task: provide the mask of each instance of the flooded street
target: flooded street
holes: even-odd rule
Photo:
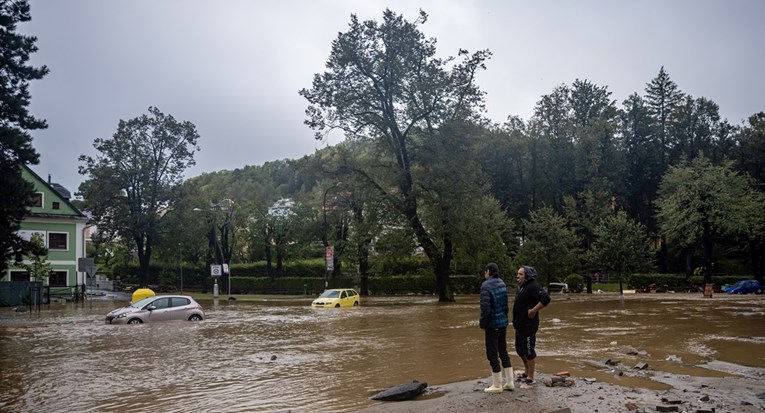
[[[433,297],[367,297],[360,307],[344,309],[314,309],[309,306],[312,297],[276,297],[255,301],[200,301],[207,313],[206,321],[132,326],[104,325],[105,313],[125,303],[101,298],[83,304],[51,304],[38,313],[15,313],[9,308],[0,308],[0,411],[19,412],[190,412],[352,411],[372,404],[368,397],[386,387],[416,379],[435,385],[490,376],[484,352],[482,331],[478,327],[478,296],[461,296],[456,303],[441,304]],[[720,376],[723,370],[742,372],[748,367],[765,370],[765,296],[733,296],[718,294],[707,300],[699,294],[669,294],[619,295],[554,294],[552,304],[541,312],[542,322],[538,338],[538,370],[549,373],[566,369],[576,376],[594,377],[624,385],[658,388],[665,385],[643,378],[614,377],[586,363],[616,357],[615,349],[627,345],[649,353],[645,361],[654,369],[692,375]],[[640,360],[621,355],[624,364]],[[517,356],[511,355],[514,366],[522,366]]]

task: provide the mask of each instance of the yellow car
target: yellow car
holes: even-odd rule
[[[345,307],[358,306],[360,303],[360,296],[356,290],[352,289],[330,289],[324,291],[321,295],[312,302],[311,307]]]

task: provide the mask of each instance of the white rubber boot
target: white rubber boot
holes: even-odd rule
[[[502,384],[502,372],[498,372],[496,373],[492,372],[492,378],[493,384],[489,387],[484,389],[484,392],[489,393],[500,393],[503,391]]]
[[[502,386],[504,390],[513,390],[515,389],[514,380],[515,379],[513,369],[512,367],[508,367],[503,369],[504,374],[505,378],[505,382],[503,386]]]

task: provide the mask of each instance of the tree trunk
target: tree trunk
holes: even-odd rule
[[[714,244],[713,235],[710,224],[706,221],[703,224],[703,233],[702,238],[703,246],[704,278],[704,283],[712,283],[712,268],[713,264],[712,260],[713,242]]]
[[[151,250],[149,242],[145,240],[142,236],[136,236],[134,239],[136,243],[136,247],[139,263],[139,283],[142,287],[146,288],[148,286],[149,264],[149,259]]]
[[[360,295],[365,296],[369,296],[368,287],[369,256],[369,246],[371,245],[372,239],[367,237],[358,247],[358,258],[360,278]]]

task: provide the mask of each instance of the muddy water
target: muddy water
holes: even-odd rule
[[[86,305],[54,304],[37,314],[15,313],[7,308],[0,309],[0,412],[142,412],[149,411],[178,412],[351,411],[371,404],[367,397],[388,386],[418,379],[433,385],[490,376],[483,348],[483,335],[477,324],[477,296],[466,296],[451,304],[439,304],[431,297],[369,298],[361,307],[346,309],[311,309],[309,299],[276,297],[269,300],[205,302],[207,321],[135,326],[103,325],[103,315],[122,302],[100,299]],[[539,370],[548,374],[565,369],[580,377],[592,377],[621,384],[658,388],[664,386],[645,378],[616,377],[591,365],[606,358],[619,359],[626,365],[646,360],[652,368],[686,374],[714,376],[726,374],[719,371],[743,372],[749,366],[765,372],[765,296],[717,296],[707,300],[698,295],[627,295],[623,300],[615,295],[555,295],[552,304],[542,312],[542,327],[538,336]],[[649,354],[642,358],[617,353],[626,344]],[[517,367],[521,361],[513,355],[512,361]]]

